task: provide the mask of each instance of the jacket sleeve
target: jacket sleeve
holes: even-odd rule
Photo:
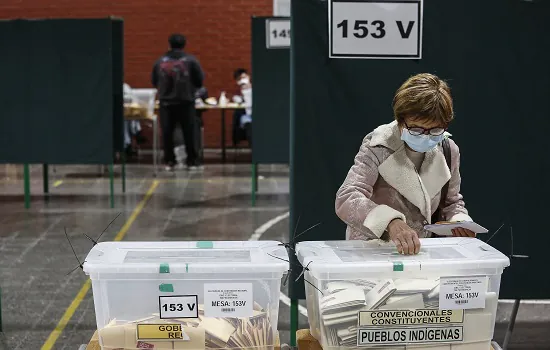
[[[451,150],[451,178],[449,181],[449,186],[447,196],[444,203],[444,207],[441,208],[443,220],[448,221],[473,221],[469,215],[464,202],[462,194],[460,192],[461,185],[460,166],[460,153],[459,148],[454,141],[449,139]]]
[[[394,219],[399,218],[405,221],[406,219],[402,213],[386,205],[379,205],[371,200],[373,192],[373,188],[379,176],[378,169],[380,162],[374,151],[369,145],[369,140],[365,139],[359,151],[354,160],[354,164],[349,171],[345,180],[339,189],[336,195],[335,208],[337,216],[349,226],[355,230],[364,234],[364,239],[370,239],[381,238],[389,223]]]
[[[158,75],[160,60],[158,61],[156,61],[152,68],[151,79],[152,86],[158,89],[158,81],[159,79]]]
[[[193,56],[192,55],[190,62],[191,79],[193,84],[196,89],[198,89],[203,86],[204,80],[204,73],[200,64],[197,58]]]

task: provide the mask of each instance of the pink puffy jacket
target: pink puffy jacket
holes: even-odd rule
[[[346,233],[347,239],[360,239],[365,240],[381,238],[391,220],[398,218],[405,220],[409,226],[418,232],[420,238],[429,237],[430,233],[423,229],[424,225],[430,223],[432,215],[439,207],[442,187],[450,180],[447,197],[441,211],[444,220],[449,221],[471,220],[465,207],[463,197],[460,193],[459,147],[449,138],[451,149],[451,170],[447,165],[441,146],[426,153],[419,173],[405,151],[405,143],[401,140],[399,126],[395,121],[389,124],[381,125],[365,137],[353,165],[349,171],[345,180],[337,192],[335,204],[336,213],[348,226]]]

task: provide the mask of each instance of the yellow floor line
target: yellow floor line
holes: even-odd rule
[[[63,181],[59,180],[57,181],[55,181],[53,185],[53,187],[59,187],[62,183],[63,185]]]
[[[91,281],[87,280],[82,287],[65,312],[55,328],[51,333],[48,338],[42,346],[40,350],[51,350],[67,325],[89,290],[91,286]],[[115,237],[113,241],[121,241],[127,233],[133,223],[139,215],[154,192],[159,185],[159,181],[154,180],[144,197],[136,207],[121,229]]]

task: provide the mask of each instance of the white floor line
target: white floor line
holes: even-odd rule
[[[270,228],[279,222],[289,217],[289,212],[287,212],[274,218],[268,221],[256,229],[253,234],[252,234],[248,240],[251,241],[255,241],[259,240],[264,233]]]
[[[250,236],[249,241],[255,241],[260,240],[261,236],[269,229],[279,222],[289,217],[289,212],[287,212],[268,221],[256,229],[252,235]],[[280,301],[284,304],[290,307],[291,301],[289,297],[282,292],[280,292]],[[307,317],[307,310],[303,305],[298,305],[298,312]]]

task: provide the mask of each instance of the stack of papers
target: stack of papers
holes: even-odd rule
[[[199,318],[161,319],[158,313],[141,319],[127,322],[113,320],[105,327],[98,332],[104,346],[108,348],[132,349],[144,347],[159,349],[187,349],[191,350],[204,349],[236,348],[262,350],[272,349],[274,344],[273,329],[267,312],[258,304],[254,303],[254,313],[252,317],[240,318],[208,318],[204,316],[204,307],[199,304]],[[187,337],[186,341],[137,341],[137,324],[166,324],[181,324],[183,332]]]
[[[321,298],[320,303],[321,310],[321,314],[336,312],[343,309],[348,309],[356,307],[362,307],[365,303],[366,295],[366,291],[361,288],[355,287],[351,288],[345,289]]]

